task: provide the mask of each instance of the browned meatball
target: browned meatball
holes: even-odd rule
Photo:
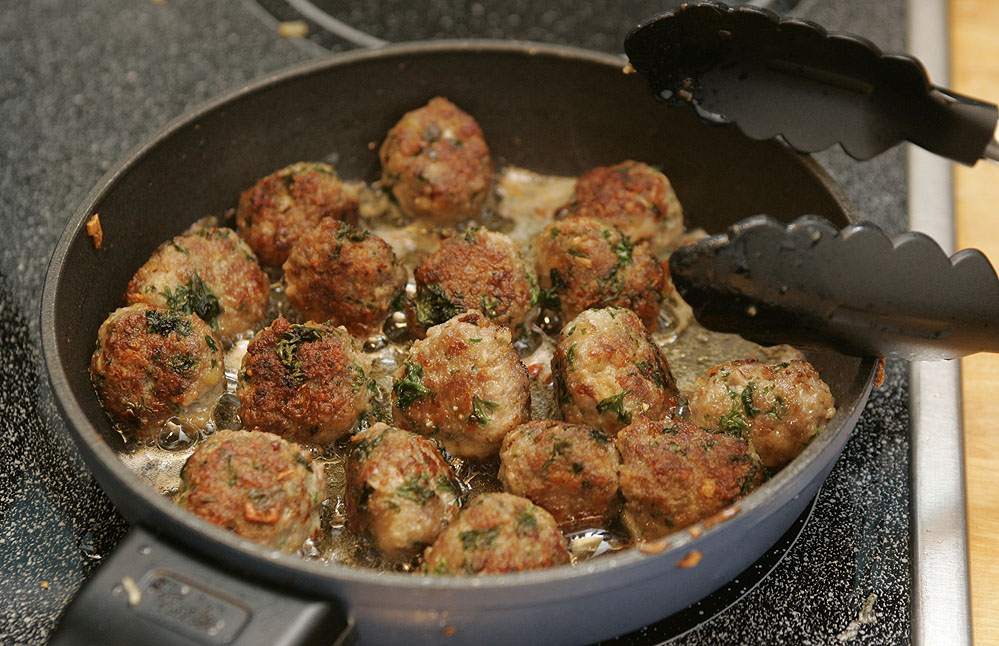
[[[407,113],[388,133],[379,153],[382,166],[382,183],[395,197],[403,211],[415,217],[425,217],[440,223],[454,223],[478,216],[490,193],[494,175],[493,163],[481,128],[475,119],[445,98],[436,97],[423,107]]]
[[[558,313],[563,324],[588,308],[615,305],[628,308],[636,312],[650,331],[656,328],[664,283],[663,268],[644,245],[635,245],[617,229],[590,218],[578,217],[552,222],[542,231],[537,241],[536,269],[544,307]]]
[[[655,419],[663,419],[671,415],[677,404],[677,388],[668,364],[660,349],[648,335],[638,316],[628,309],[611,307],[584,311],[563,328],[553,355],[552,365],[557,403],[566,421],[594,426],[612,435],[642,415]]]
[[[175,501],[205,520],[267,547],[293,553],[320,528],[320,504],[327,497],[322,465],[313,461],[309,452],[271,433],[224,430],[209,437],[187,460],[181,472],[181,486]]]
[[[587,523],[602,523],[610,517],[618,488],[619,456],[611,438],[599,430],[582,425],[540,420],[521,425],[506,435],[501,448],[499,478],[507,492],[528,498],[551,513],[557,522],[564,525]]]
[[[688,422],[676,420],[654,421],[642,417],[618,433],[615,442],[621,455],[620,490],[625,500],[622,512],[622,520],[634,538],[640,540],[655,540],[716,513],[759,485],[764,477],[764,469],[746,441],[726,433],[706,431]]]
[[[368,375],[369,364],[355,340],[341,327],[311,322],[301,325],[293,325],[283,318],[278,318],[251,341],[243,359],[238,381],[237,395],[241,402],[240,413],[245,427],[271,432],[297,442],[316,445],[326,445],[349,433],[354,427],[358,417],[368,409],[372,385]]]
[[[133,276],[126,291],[126,301],[166,307],[198,315],[224,338],[230,340],[255,326],[265,316],[268,306],[270,282],[246,244],[231,229],[209,227],[188,232],[160,245],[150,258]]]
[[[349,528],[359,535],[368,537],[387,560],[406,562],[412,559],[436,539],[443,528],[457,515],[459,508],[458,489],[453,471],[432,441],[422,436],[378,423],[351,438],[352,447],[346,462],[346,508]]]
[[[424,552],[424,570],[435,575],[502,573],[545,568],[569,563],[570,559],[566,540],[559,530],[553,517],[541,507],[536,506],[528,499],[506,493],[485,493],[476,497]]]
[[[92,381],[104,407],[112,417],[135,429],[139,438],[145,441],[154,438],[162,423],[174,415],[200,426],[207,418],[212,404],[224,388],[223,357],[221,345],[207,325],[195,315],[141,304],[136,304],[114,311],[99,328],[96,350],[91,359],[90,370]]]
[[[409,313],[412,325],[421,336],[430,327],[444,322],[458,313],[471,309],[479,310],[498,324],[509,327],[518,336],[523,332],[527,315],[532,306],[533,277],[528,273],[519,245],[505,234],[474,228],[444,241],[436,251],[425,258],[415,271],[416,295]]]
[[[579,216],[591,217],[618,228],[636,243],[648,243],[653,251],[658,254],[676,246],[683,232],[683,214],[681,206],[667,177],[655,168],[642,162],[627,160],[615,165],[594,168],[580,176],[572,200],[556,213],[556,217]]]
[[[803,360],[769,364],[754,360],[736,360],[715,366],[697,380],[689,402],[691,420],[700,426],[739,434],[751,442],[764,465],[773,469],[781,468],[798,455],[835,414],[834,399],[828,387],[811,364]]]
[[[286,167],[262,178],[254,186],[241,193],[236,212],[236,221],[239,234],[246,240],[264,265],[279,267],[285,262],[292,246],[301,235],[315,227],[322,219],[330,217],[356,225],[359,206],[358,192],[355,186],[343,183],[330,165],[319,163],[300,162]]]
[[[528,420],[530,415],[530,378],[511,343],[510,329],[493,324],[479,312],[469,311],[429,330],[427,338],[413,343],[408,359],[397,371],[393,388],[394,420],[398,426],[438,439],[451,454],[464,458],[484,459],[497,455],[503,437],[511,429]]]
[[[406,268],[397,260],[392,249],[382,238],[332,218],[326,218],[314,229],[303,234],[294,245],[284,266],[287,296],[291,304],[308,320],[329,321],[335,325],[344,325],[353,335],[366,336],[376,332],[392,308],[393,302],[404,292],[407,276]]]

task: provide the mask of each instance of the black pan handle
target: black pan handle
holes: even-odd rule
[[[353,624],[336,604],[328,600],[308,599],[228,573],[200,558],[185,553],[141,528],[133,528],[110,557],[85,584],[62,616],[49,646],[148,646],[202,646],[215,644],[237,646],[301,646],[317,644],[341,646],[353,643]]]

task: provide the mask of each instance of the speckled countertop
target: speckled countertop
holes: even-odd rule
[[[0,372],[0,644],[43,644],[64,605],[127,528],[85,469],[51,400],[40,352],[39,299],[49,257],[68,217],[95,183],[120,158],[171,119],[224,90],[286,65],[348,47],[330,40],[296,41],[276,37],[276,17],[288,10],[279,2],[106,0],[102,2],[39,0],[0,5]],[[689,632],[677,622],[652,627],[621,642],[699,644],[777,642],[809,644],[891,644],[908,642],[908,398],[903,365],[889,363],[887,383],[875,392],[843,456],[822,491],[799,538],[761,584],[743,594],[739,582],[712,603],[735,604]],[[628,26],[663,6],[659,3],[629,6],[556,2],[550,5],[559,29],[534,26],[529,3],[465,3],[471,25],[517,35],[616,51]],[[904,157],[898,150],[860,166],[833,151],[819,156],[865,217],[896,233],[905,222]],[[903,48],[904,2],[805,2],[801,5],[806,16],[833,28],[875,37],[887,50]],[[404,24],[369,9],[371,3],[346,3],[344,17],[390,41],[409,36]],[[434,25],[410,36],[494,35],[490,32],[464,34],[444,2],[435,2]],[[691,611],[709,616],[721,610],[708,603]],[[565,25],[558,11],[577,18]]]

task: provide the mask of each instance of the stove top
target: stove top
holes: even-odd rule
[[[624,36],[633,24],[676,3],[647,0],[531,3],[523,1],[361,0],[252,0],[204,3],[193,0],[107,0],[103,2],[40,0],[30,3],[6,3],[0,10],[0,173],[3,241],[0,251],[0,465],[0,644],[44,644],[63,607],[128,528],[83,466],[52,400],[41,359],[38,325],[39,297],[47,262],[69,215],[113,163],[175,116],[227,89],[293,63],[378,42],[459,37],[515,38],[554,42],[619,53]],[[622,644],[839,643],[892,644],[910,641],[909,388],[904,364],[888,362],[886,383],[875,391],[843,455],[814,502],[774,549],[722,590],[673,617],[612,641]],[[894,150],[861,165],[832,150],[817,156],[865,217],[893,233],[906,229],[906,162],[903,150]],[[782,1],[760,4],[818,21],[832,29],[867,35],[888,50],[903,50],[906,20],[904,0]],[[277,23],[304,19],[310,32],[306,39],[280,38]]]

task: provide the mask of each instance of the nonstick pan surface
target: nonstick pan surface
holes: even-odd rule
[[[513,164],[544,173],[575,175],[589,168],[634,158],[656,165],[670,178],[684,207],[688,224],[714,232],[748,215],[765,213],[787,222],[805,213],[821,215],[841,227],[855,216],[839,190],[816,163],[775,143],[750,141],[731,127],[705,127],[685,111],[663,109],[648,93],[644,79],[623,73],[624,59],[575,49],[526,43],[457,41],[403,45],[343,55],[291,69],[237,90],[177,120],[127,158],[101,181],[73,216],[53,256],[42,300],[43,349],[55,395],[90,468],[116,506],[134,525],[225,568],[298,593],[335,600],[355,622],[361,643],[512,643],[544,634],[546,643],[582,643],[613,636],[675,612],[727,582],[762,554],[791,525],[833,466],[866,402],[876,362],[830,353],[809,354],[836,396],[838,415],[800,457],[740,503],[732,518],[694,532],[681,532],[658,554],[630,550],[575,567],[497,576],[443,579],[329,566],[271,552],[203,522],[173,505],[124,466],[107,440],[113,432],[89,382],[88,365],[99,325],[118,305],[130,277],[157,245],[206,215],[225,215],[243,189],[265,174],[295,161],[332,159],[343,178],[373,180],[379,175],[377,148],[389,127],[405,112],[441,94],[478,118],[498,165]],[[95,250],[84,223],[99,212],[104,232],[103,246]],[[692,568],[689,557],[695,550],[701,560]]]

